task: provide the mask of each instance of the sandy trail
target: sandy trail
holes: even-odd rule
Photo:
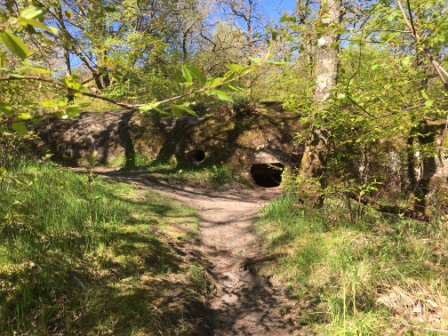
[[[168,197],[174,198],[198,210],[200,218],[200,253],[205,255],[211,267],[210,271],[216,281],[216,294],[211,304],[214,314],[214,329],[212,335],[216,336],[233,335],[258,335],[263,336],[274,335],[278,336],[299,334],[293,323],[280,315],[280,311],[283,306],[293,304],[285,297],[283,289],[277,288],[265,278],[257,275],[246,262],[263,254],[263,249],[253,229],[253,218],[263,205],[267,204],[272,198],[279,195],[280,191],[275,189],[251,189],[238,186],[221,190],[212,190],[207,188],[177,183],[173,179],[146,173],[103,172],[102,174],[123,182],[131,183],[157,190]]]

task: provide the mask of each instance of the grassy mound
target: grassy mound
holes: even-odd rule
[[[446,333],[448,328],[448,244],[446,223],[427,224],[396,217],[382,215],[364,208],[358,209],[352,204],[352,216],[343,210],[348,206],[340,199],[327,200],[325,206],[318,211],[296,207],[294,195],[288,195],[275,201],[264,209],[258,226],[273,251],[282,252],[284,256],[260,271],[273,275],[272,279],[285,285],[291,297],[297,299],[298,307],[280,307],[282,312],[289,314],[311,334],[326,335],[428,335]]]
[[[207,279],[201,267],[179,253],[175,245],[197,234],[197,217],[195,211],[155,193],[139,190],[123,184],[109,183],[90,174],[77,174],[46,165],[21,162],[10,167],[8,175],[1,180],[0,206],[0,334],[41,335],[55,334],[60,335],[189,335],[207,327],[207,309],[204,298],[207,293]]]

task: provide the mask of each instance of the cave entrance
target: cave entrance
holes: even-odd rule
[[[192,158],[195,163],[201,163],[205,160],[206,156],[206,153],[202,150],[196,150],[192,152]]]
[[[250,170],[251,176],[255,183],[260,186],[266,188],[271,188],[280,186],[282,180],[282,176],[284,165],[280,163],[269,163],[267,164],[253,164]]]

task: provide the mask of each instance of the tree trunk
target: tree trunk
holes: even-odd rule
[[[423,120],[412,132],[416,133],[409,137],[408,142],[408,176],[410,184],[410,197],[409,208],[413,211],[427,218],[432,218],[432,213],[431,208],[432,202],[429,196],[435,190],[431,190],[431,183],[438,170],[442,170],[443,163],[438,161],[433,150],[437,147],[437,143],[442,141],[442,135],[444,127],[443,123],[439,121],[431,122],[427,120]],[[415,150],[418,149],[418,156]]]
[[[338,68],[338,49],[339,35],[337,31],[342,19],[342,0],[321,0],[320,18],[323,31],[322,36],[318,39],[316,61],[314,99],[317,113],[310,132],[301,164],[301,175],[302,181],[299,187],[299,198],[310,205],[317,206],[321,205],[323,201],[323,192],[326,186],[325,169],[327,161],[329,132],[324,127],[325,119],[316,120],[326,107],[325,101],[331,96],[331,91],[335,86],[337,82]]]

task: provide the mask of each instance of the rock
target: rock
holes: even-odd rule
[[[279,163],[287,167],[294,167],[300,164],[303,146],[297,143],[294,137],[301,127],[296,113],[284,111],[278,103],[258,108],[253,105],[237,105],[223,104],[216,107],[211,107],[198,111],[199,117],[187,116],[182,118],[166,117],[157,114],[145,115],[132,111],[117,111],[105,113],[84,113],[76,118],[64,120],[54,118],[45,120],[36,130],[41,139],[40,146],[48,147],[53,153],[56,160],[70,166],[78,166],[81,158],[96,151],[98,164],[113,166],[133,166],[136,156],[143,156],[149,160],[168,161],[175,158],[179,166],[201,165],[206,166],[226,164],[232,167],[237,175],[244,175],[254,163]]]

